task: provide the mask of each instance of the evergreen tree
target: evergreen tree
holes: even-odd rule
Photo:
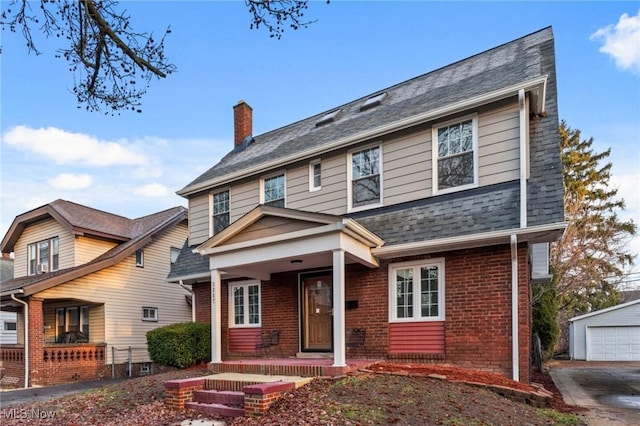
[[[627,268],[633,265],[634,257],[626,248],[626,244],[631,236],[635,235],[638,226],[632,221],[622,221],[616,213],[625,208],[624,200],[618,197],[618,189],[610,186],[610,178],[612,163],[608,161],[611,149],[598,153],[593,150],[593,137],[582,141],[580,130],[573,130],[563,121],[560,127],[561,145],[565,195],[564,199],[565,213],[568,226],[561,240],[552,245],[551,256],[554,290],[558,299],[558,308],[570,314],[580,314],[614,305],[618,301],[616,287],[624,275]]]

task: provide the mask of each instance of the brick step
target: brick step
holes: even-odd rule
[[[224,379],[211,378],[212,376],[205,378],[205,389],[215,389],[221,391],[228,391],[241,392],[244,387],[250,385],[254,385],[261,382],[253,380]]]
[[[245,412],[243,408],[233,407],[222,404],[213,403],[185,402],[185,408],[192,409],[198,412],[208,415],[218,415],[228,417],[240,417],[244,416]]]
[[[244,393],[237,391],[213,390],[196,390],[193,395],[193,401],[203,403],[214,403],[232,406],[243,407],[244,403]]]

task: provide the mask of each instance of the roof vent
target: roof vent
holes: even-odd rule
[[[387,97],[387,92],[383,92],[369,98],[361,105],[360,110],[361,111],[362,111],[375,107],[379,106]]]
[[[342,109],[338,109],[333,111],[326,114],[315,123],[315,126],[318,127],[332,122],[337,120],[337,119],[340,115],[342,111]]]

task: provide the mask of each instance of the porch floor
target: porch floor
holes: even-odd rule
[[[229,360],[218,363],[210,363],[207,368],[213,373],[240,373],[251,374],[296,376],[307,377],[332,377],[346,374],[353,371],[367,367],[380,361],[377,359],[347,359],[346,366],[338,367],[333,366],[333,359],[329,358],[256,358],[254,359],[245,359]]]

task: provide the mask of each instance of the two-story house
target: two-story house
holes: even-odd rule
[[[554,42],[551,28],[546,28],[487,51],[261,135],[252,135],[252,108],[242,100],[234,108],[235,146],[225,157],[178,192],[189,201],[189,237],[168,279],[194,286],[197,321],[212,322],[212,366],[253,353],[261,330],[279,330],[278,348],[285,357],[332,357],[334,371],[348,365],[348,357],[358,356],[347,344],[347,329],[365,329],[367,357],[414,361],[442,362],[497,372],[524,382],[529,382],[530,328],[530,258],[534,244],[555,241],[565,228],[557,109]]]
[[[7,384],[32,386],[106,377],[125,368],[136,374],[152,367],[146,347],[146,331],[165,325],[192,320],[187,289],[165,281],[187,235],[187,210],[183,207],[176,207],[136,219],[131,219],[64,200],[57,200],[15,217],[1,244],[2,252],[14,252],[15,278],[0,285],[0,301],[3,311],[11,310],[17,313],[17,345],[3,345],[0,354],[5,369],[3,381]]]

